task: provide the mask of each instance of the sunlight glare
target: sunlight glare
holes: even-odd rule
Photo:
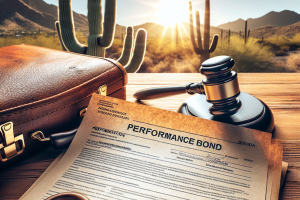
[[[186,19],[189,15],[188,6],[188,1],[184,0],[160,0],[161,2],[161,4],[159,4],[159,10],[160,20],[159,20],[165,27],[169,27],[173,28],[174,27],[176,23],[180,23]]]

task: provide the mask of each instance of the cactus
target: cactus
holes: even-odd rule
[[[221,29],[221,41],[223,38],[223,29]]]
[[[64,45],[60,34],[60,26],[59,22],[55,22],[55,26],[57,33],[59,41],[61,45],[63,51],[67,51],[67,50]]]
[[[229,28],[228,39],[228,46],[230,43],[230,36],[231,32]]]
[[[194,34],[193,18],[192,9],[192,4],[193,3],[189,2],[190,17],[190,32],[192,44],[196,53],[196,54],[201,55],[200,58],[200,66],[205,60],[209,59],[210,55],[216,48],[218,41],[218,35],[214,35],[212,43],[210,47],[209,48],[210,36],[210,1],[206,0],[205,7],[205,14],[204,33],[204,44],[202,48],[202,41],[200,29],[200,18],[199,13],[197,10],[196,15],[197,36],[198,46],[196,45]]]
[[[115,32],[116,22],[116,0],[106,0],[105,5],[105,11],[104,22],[103,24],[102,5],[102,0],[88,0],[88,18],[89,26],[88,47],[79,43],[75,35],[73,14],[71,6],[71,0],[58,0],[58,20],[55,25],[57,30],[59,39],[63,48],[65,50],[77,53],[101,57],[105,57],[106,48],[109,48],[112,44]],[[123,48],[122,56],[117,61],[123,65],[127,72],[134,72],[138,71],[143,61],[146,47],[146,40],[147,34],[144,29],[139,29],[136,34],[136,40],[134,45],[133,42],[133,27],[127,27]]]
[[[244,39],[245,41],[245,45],[247,42],[247,19],[245,22],[245,35]]]
[[[247,19],[245,22],[245,37],[244,35],[245,45],[247,42],[247,40],[250,36],[250,28],[248,31],[248,35],[247,32]]]

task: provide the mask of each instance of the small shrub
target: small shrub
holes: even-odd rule
[[[267,46],[263,46],[257,43],[257,40],[251,37],[248,40],[246,45],[244,44],[244,40],[238,36],[231,36],[229,45],[227,40],[223,40],[219,42],[215,52],[212,53],[211,56],[227,55],[232,57],[235,61],[235,65],[234,70],[238,72],[272,72],[278,70],[276,66],[272,63],[272,59],[274,55]]]
[[[44,47],[48,48],[61,50],[61,46],[57,37],[52,37],[54,36],[47,37],[47,34],[42,34],[40,35],[32,36],[28,35],[26,36],[22,36],[18,38],[16,38],[12,36],[4,38],[5,37],[0,38],[0,47],[8,46],[13,45],[22,44],[26,44]]]
[[[290,38],[282,36],[271,37],[266,39],[265,40],[263,44],[270,47],[274,51],[282,50],[284,51],[293,50],[297,50],[300,46],[300,33]]]
[[[147,43],[147,47],[145,56],[144,61],[139,72],[143,73],[147,72],[158,73],[181,73],[194,72],[198,72],[200,61],[199,56],[195,54],[191,44],[188,40],[181,40],[177,46],[171,39],[165,39],[158,38],[154,39],[148,39]]]
[[[300,54],[293,54],[289,56],[286,63],[286,67],[291,71],[300,72]]]
[[[114,39],[113,43],[110,48],[106,49],[106,52],[105,57],[111,58],[117,60],[120,56],[122,52],[123,46],[123,42],[119,39]]]
[[[83,33],[84,32],[76,31],[76,37],[79,43],[84,44],[82,45],[87,45],[87,36],[84,36]]]

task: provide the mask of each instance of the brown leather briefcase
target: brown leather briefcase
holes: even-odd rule
[[[65,132],[76,129],[79,125],[81,121],[92,94],[96,92],[113,97],[125,100],[126,96],[125,86],[127,82],[127,74],[122,65],[111,59],[101,58],[70,53],[33,46],[25,45],[15,45],[12,46],[0,48],[0,93],[0,170],[34,153],[39,151],[50,143],[48,137],[51,133]],[[104,104],[107,102],[99,102]]]

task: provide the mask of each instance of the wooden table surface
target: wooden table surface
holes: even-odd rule
[[[283,146],[283,160],[289,163],[286,179],[280,193],[280,199],[300,199],[300,73],[282,73],[278,74],[252,73],[239,73],[239,80],[241,91],[251,94],[265,102],[271,109],[275,118],[275,131],[273,137],[279,139]],[[41,152],[14,166],[7,170],[0,172],[0,200],[13,199],[18,199],[34,182],[60,153],[62,151],[55,151],[49,148]],[[185,85],[190,82],[200,82],[203,78],[202,74],[128,74],[127,101],[136,101],[133,97],[133,93],[140,89],[166,85]],[[154,100],[144,101],[145,104],[155,107],[168,110],[175,111],[189,95],[185,94],[166,98]]]

